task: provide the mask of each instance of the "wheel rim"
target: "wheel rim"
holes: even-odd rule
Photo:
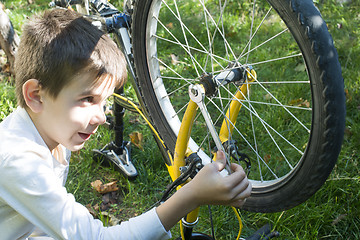
[[[259,189],[263,192],[276,186],[280,186],[300,165],[307,148],[312,128],[312,102],[310,82],[307,72],[307,67],[298,46],[286,26],[269,5],[241,5],[242,9],[248,9],[249,16],[236,16],[241,23],[234,26],[227,26],[227,20],[234,16],[233,6],[231,1],[221,3],[222,11],[216,11],[210,0],[205,7],[201,3],[176,1],[169,3],[165,1],[154,1],[151,5],[146,34],[148,65],[153,88],[162,111],[175,134],[179,131],[180,122],[189,98],[187,91],[189,84],[197,83],[201,75],[205,72],[215,75],[224,70],[229,62],[235,61],[242,66],[251,66],[257,71],[258,79],[251,86],[250,93],[243,97],[241,110],[231,138],[236,140],[240,151],[248,155],[252,163],[252,171],[250,177],[254,189]],[[219,109],[226,109],[234,95],[238,86],[232,83],[218,90],[217,95],[206,99],[206,104],[216,126],[221,125],[224,115]],[[193,128],[193,139],[190,143],[190,148],[199,154],[205,162],[209,162],[214,145],[208,133],[204,131],[203,117],[199,115]],[[188,12],[191,8],[195,14],[186,18],[182,11]],[[197,26],[201,26],[205,29],[202,33]],[[198,36],[207,35],[203,39]],[[180,18],[184,25],[179,24]]]

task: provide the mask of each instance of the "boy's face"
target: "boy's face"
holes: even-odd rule
[[[42,95],[43,108],[40,114],[36,125],[42,137],[51,151],[60,143],[71,151],[76,151],[82,148],[91,135],[95,133],[99,125],[104,123],[106,119],[103,109],[106,99],[113,93],[114,87],[110,77],[96,86],[91,86],[91,78],[90,74],[85,74],[80,76],[69,85],[63,88],[56,99],[46,94]]]

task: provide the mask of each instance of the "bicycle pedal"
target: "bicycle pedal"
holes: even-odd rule
[[[113,144],[107,144],[104,148],[99,150],[97,149],[93,149],[93,152],[97,155],[94,155],[94,157],[103,156],[106,160],[112,164],[114,164],[116,168],[128,178],[133,179],[138,176],[138,172],[133,163],[131,160],[130,151],[130,142],[125,142],[125,144],[119,149],[116,150],[121,153],[117,154],[111,146]]]
[[[280,236],[279,232],[275,231],[272,231],[272,225],[270,224],[266,224],[258,230],[252,235],[249,237],[245,239],[248,240],[254,240],[269,239]]]

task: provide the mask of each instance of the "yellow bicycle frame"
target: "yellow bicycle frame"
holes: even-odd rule
[[[174,157],[172,159],[169,153],[169,157],[172,165],[167,165],[168,171],[173,181],[177,179],[181,175],[180,168],[181,167],[185,166],[185,157],[187,157],[193,152],[188,147],[188,145],[191,134],[192,127],[197,113],[198,106],[194,101],[190,100],[186,109],[179,131],[175,147]],[[244,100],[244,96],[248,94],[249,87],[248,83],[244,83],[237,92],[230,104],[220,130],[219,137],[221,142],[223,143],[227,141],[232,133],[238,115],[242,105],[240,100]],[[114,96],[132,105],[141,115],[147,122],[156,136],[160,139],[163,145],[165,145],[154,128],[141,111],[135,104],[120,95],[114,93]],[[190,224],[196,223],[199,213],[199,207],[187,215],[185,221]],[[256,72],[253,70],[247,70],[247,82],[256,81]],[[238,218],[240,230],[237,239],[240,237],[242,226],[241,220],[236,209],[233,208]],[[181,235],[183,240],[185,240],[184,235],[183,226],[180,222]],[[216,153],[213,159],[216,160]],[[181,186],[177,187],[181,189]]]
[[[180,128],[176,143],[173,161],[171,166],[167,166],[170,175],[173,180],[177,179],[181,174],[179,168],[185,166],[185,157],[189,156],[192,153],[188,146],[192,128],[194,122],[198,107],[196,103],[190,100],[186,109]],[[244,83],[236,93],[232,101],[231,102],[224,119],[219,133],[219,137],[222,143],[226,142],[229,138],[233,131],[236,120],[242,105],[241,100],[243,101],[249,90],[249,84]],[[189,223],[195,223],[197,220],[199,212],[199,208],[192,212],[187,215],[185,220]],[[253,69],[247,72],[247,82],[254,81],[256,78],[256,73]],[[181,222],[180,224],[182,239],[184,239],[183,228]],[[214,160],[217,158],[214,156]]]

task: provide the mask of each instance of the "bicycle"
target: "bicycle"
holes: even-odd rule
[[[255,212],[274,212],[289,209],[307,200],[321,187],[334,167],[341,148],[345,122],[345,98],[340,66],[331,36],[321,15],[311,0],[225,1],[193,1],[138,0],[124,3],[126,13],[122,13],[105,0],[60,0],[54,2],[63,7],[73,4],[80,4],[87,14],[106,25],[107,31],[113,32],[115,39],[126,55],[130,74],[134,80],[133,85],[139,100],[139,105],[134,105],[124,97],[117,95],[115,113],[121,114],[121,106],[131,110],[141,109],[150,121],[159,146],[163,153],[166,165],[174,184],[168,189],[167,194],[196,174],[201,166],[212,161],[216,149],[223,149],[230,161],[237,161],[247,169],[253,186],[252,196],[247,200],[243,208]],[[190,239],[198,214],[196,210],[183,221],[181,234],[183,239]],[[192,239],[212,239],[201,235]]]

